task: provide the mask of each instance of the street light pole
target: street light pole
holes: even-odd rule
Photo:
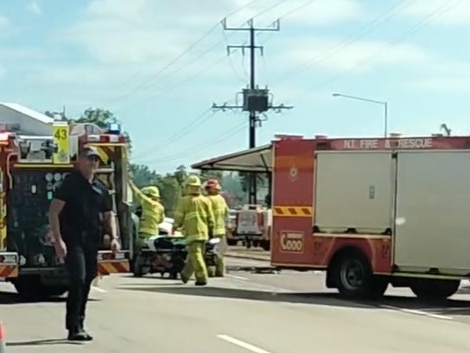
[[[384,137],[388,137],[388,102],[375,100],[366,98],[348,95],[343,94],[339,93],[333,93],[332,96],[335,97],[339,97],[356,100],[382,105],[384,109],[384,119],[383,124],[384,122]]]

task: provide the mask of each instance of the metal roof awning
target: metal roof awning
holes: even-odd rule
[[[266,145],[233,153],[218,157],[213,158],[196,163],[190,166],[192,169],[201,170],[215,170],[228,171],[251,172],[272,172],[272,144]]]

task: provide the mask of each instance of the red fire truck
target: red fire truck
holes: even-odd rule
[[[337,288],[343,296],[351,298],[379,298],[390,284],[395,287],[409,287],[418,297],[429,300],[446,298],[456,293],[462,279],[470,278],[470,216],[470,136],[461,137],[371,138],[331,139],[321,135],[313,139],[284,136],[273,141],[271,145],[199,163],[195,167],[224,169],[226,165],[234,169],[237,163],[242,169],[259,167],[261,158],[272,162],[264,167],[272,171],[273,219],[271,243],[271,264],[277,268],[303,271],[312,270],[326,270],[326,285],[330,288]]]
[[[2,221],[0,225],[0,276],[13,284],[21,296],[38,296],[61,295],[67,291],[67,280],[64,267],[57,258],[48,234],[48,209],[55,189],[74,167],[74,163],[80,150],[85,146],[94,146],[100,154],[103,162],[96,174],[109,187],[123,250],[120,254],[113,254],[106,243],[106,237],[103,233],[103,243],[98,256],[98,269],[99,275],[122,272],[129,272],[129,252],[132,230],[132,218],[127,196],[128,173],[127,168],[127,143],[125,137],[117,130],[103,130],[92,124],[81,124],[70,126],[64,121],[47,121],[45,116],[43,121],[21,114],[21,123],[11,123],[1,124],[0,145],[0,215]],[[21,129],[31,131],[29,135],[22,133]],[[50,134],[38,135],[37,131]]]

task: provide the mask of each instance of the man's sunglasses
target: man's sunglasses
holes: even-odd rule
[[[99,161],[99,158],[96,156],[89,156],[86,158],[90,161],[97,162]]]

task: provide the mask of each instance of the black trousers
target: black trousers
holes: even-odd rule
[[[83,327],[86,311],[86,307],[92,282],[97,274],[97,259],[98,251],[96,246],[73,244],[67,245],[67,255],[65,261],[66,268],[68,272],[69,280],[69,285],[68,296],[66,304],[66,330],[76,330]]]

